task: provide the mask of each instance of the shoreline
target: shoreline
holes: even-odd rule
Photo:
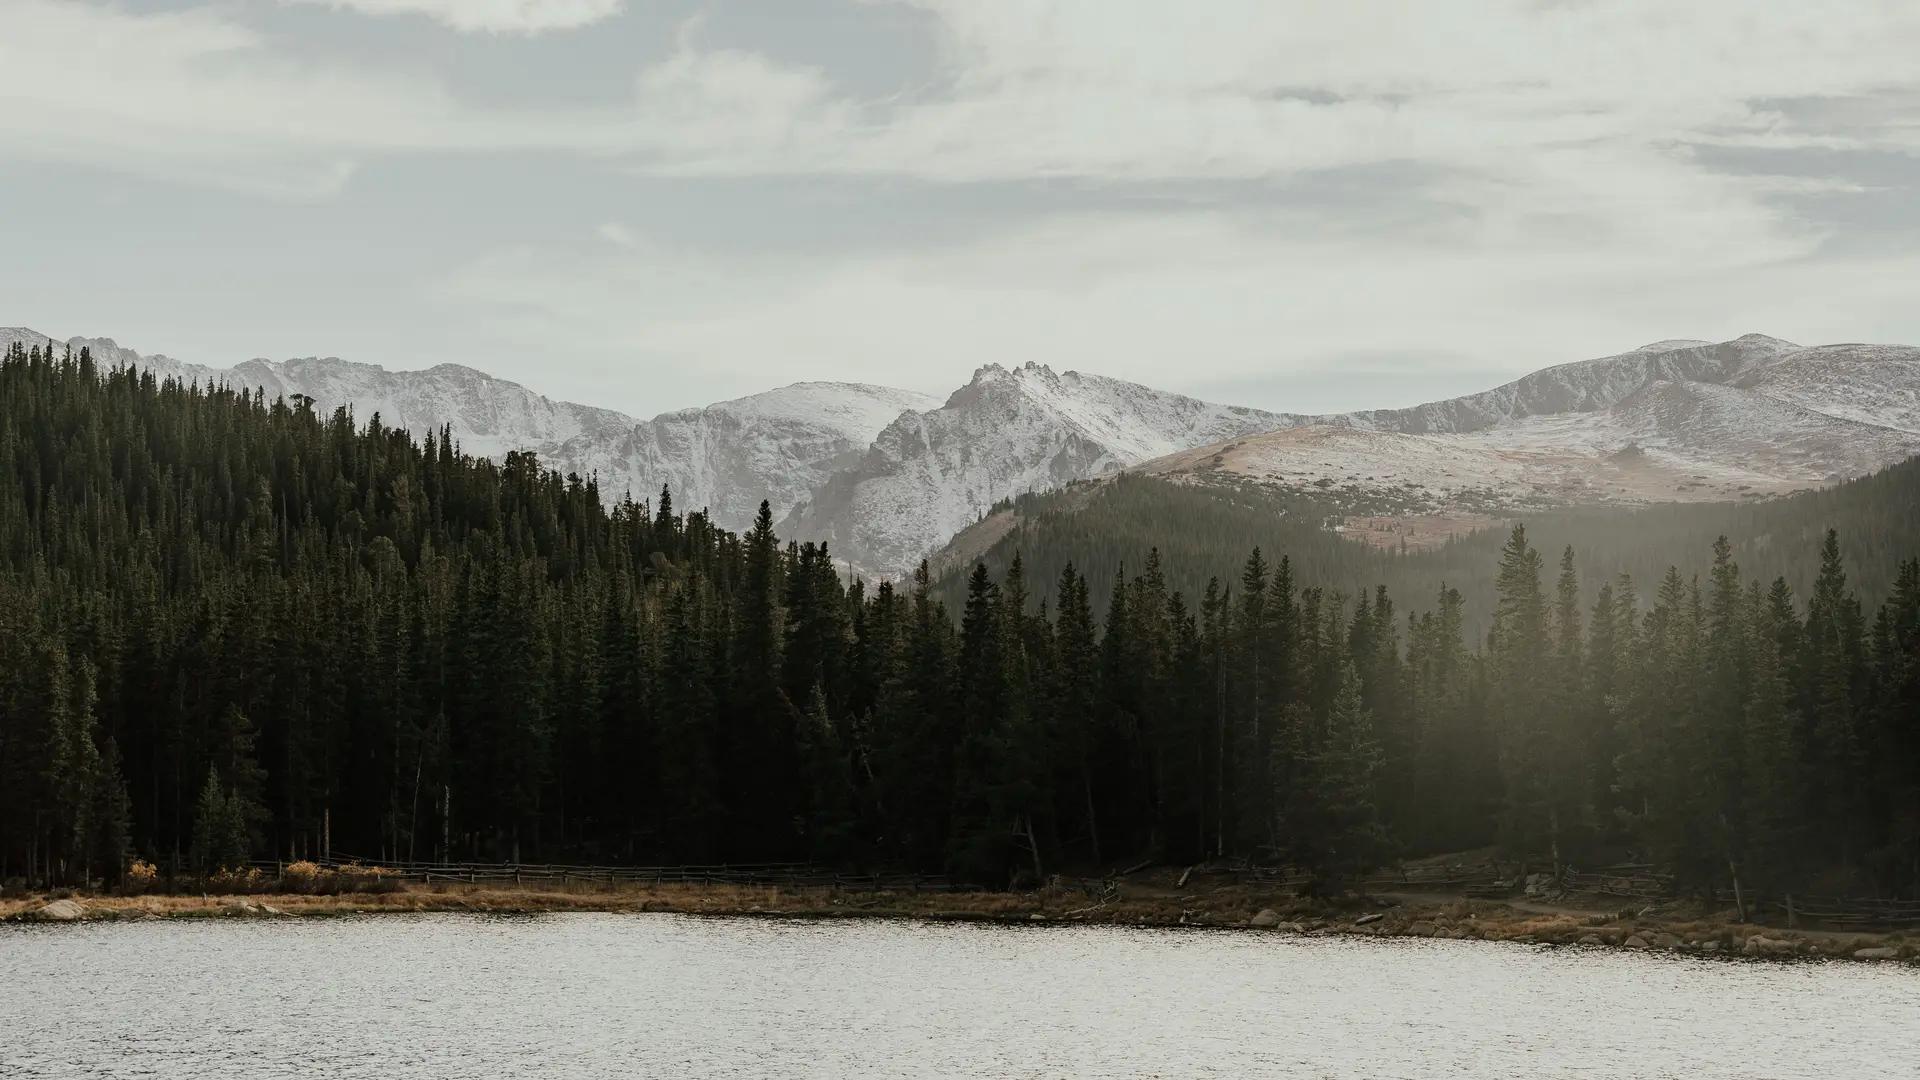
[[[1682,955],[1920,963],[1920,931],[1791,930],[1733,921],[1726,912],[1658,916],[1609,908],[1598,901],[1584,907],[1525,904],[1490,899],[1391,894],[1336,904],[1241,887],[1168,895],[1124,895],[1100,904],[1068,891],[1017,893],[851,892],[829,888],[676,885],[560,888],[448,884],[363,893],[145,894],[36,894],[0,900],[0,922],[30,924],[220,918],[277,919],[435,913],[528,915],[571,912],[688,914],[716,917],[879,918],[1037,926],[1113,925],[1284,933],[1302,936],[1433,938],[1677,953]]]

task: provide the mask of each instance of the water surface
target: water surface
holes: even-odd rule
[[[509,917],[438,915],[271,921],[188,921],[0,928],[0,1077],[330,1077],[396,1079],[538,1077],[1462,1077],[1911,1078],[1920,1076],[1920,969],[1887,965],[1747,962],[1450,941],[1294,938],[1287,935],[866,921],[821,922],[610,914]]]

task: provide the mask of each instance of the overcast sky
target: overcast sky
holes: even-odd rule
[[[1920,5],[1907,0],[1779,4],[1740,0],[1404,0],[226,0],[210,3],[0,0],[0,324],[100,337],[206,364],[320,353],[404,368],[463,362],[559,396],[647,415],[807,378],[861,380],[947,393],[981,363],[1038,361],[1288,411],[1400,405],[1483,387],[1525,370],[1673,337],[1729,338],[1752,330],[1806,342],[1920,340]]]

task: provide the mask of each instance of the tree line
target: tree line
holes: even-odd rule
[[[995,507],[990,527],[964,533],[933,559],[936,595],[955,607],[962,601],[973,562],[983,561],[997,578],[1019,553],[1039,596],[1045,597],[1069,560],[1092,582],[1095,607],[1104,610],[1108,588],[1123,563],[1137,568],[1148,549],[1160,550],[1170,586],[1196,597],[1223,567],[1238,566],[1252,547],[1288,554],[1295,579],[1353,594],[1385,584],[1395,596],[1427,598],[1443,579],[1463,593],[1466,634],[1478,642],[1491,625],[1499,560],[1507,530],[1496,524],[1449,538],[1433,546],[1402,545],[1390,531],[1365,544],[1331,527],[1368,514],[1394,514],[1391,498],[1367,500],[1350,492],[1244,483],[1220,476],[1182,483],[1153,475],[1123,474],[1057,490],[1022,494]],[[1783,576],[1798,596],[1809,595],[1820,564],[1815,556],[1828,528],[1845,537],[1850,585],[1873,607],[1890,596],[1901,566],[1911,555],[1920,530],[1920,457],[1818,490],[1738,502],[1569,507],[1525,513],[1530,543],[1555,554],[1571,543],[1580,552],[1582,603],[1591,607],[1600,586],[1626,573],[1645,583],[1657,582],[1673,564],[1689,575],[1709,572],[1715,538],[1726,536],[1744,573],[1767,582]],[[1523,515],[1490,509],[1486,521],[1508,521]]]
[[[1647,594],[1628,577],[1585,591],[1570,548],[1554,573],[1519,527],[1499,556],[1486,635],[1466,631],[1461,590],[1434,581],[1407,614],[1384,586],[1345,596],[1256,548],[1235,573],[1186,596],[1154,552],[1096,584],[1068,563],[1037,588],[1016,556],[998,575],[977,564],[950,609],[925,570],[903,583],[846,580],[823,544],[780,542],[766,511],[741,535],[659,498],[605,502],[593,478],[557,475],[523,453],[494,462],[461,454],[444,430],[421,437],[250,391],[177,385],[134,370],[98,371],[90,356],[14,348],[0,365],[0,879],[114,880],[132,854],[186,873],[254,858],[352,854],[372,859],[577,859],[688,863],[802,859],[833,865],[938,870],[991,887],[1125,861],[1236,858],[1305,865],[1330,889],[1400,855],[1485,846],[1563,863],[1634,853],[1668,863],[1688,889],[1828,887],[1914,895],[1920,876],[1920,562],[1903,562],[1889,600],[1869,619],[1829,533],[1804,604],[1784,580],[1747,581],[1724,540],[1704,581],[1669,571]]]

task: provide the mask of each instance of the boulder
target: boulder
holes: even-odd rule
[[[1406,932],[1407,936],[1426,937],[1434,937],[1437,929],[1433,923],[1425,921],[1416,921],[1407,928]]]
[[[1361,917],[1355,920],[1354,926],[1365,926],[1380,921],[1385,917],[1383,913],[1372,913]]]
[[[1747,955],[1771,956],[1792,955],[1798,950],[1798,943],[1792,940],[1770,938],[1757,934],[1746,940],[1741,952]]]
[[[1628,937],[1624,943],[1624,947],[1636,949],[1647,949],[1652,947],[1649,941],[1644,937],[1638,934],[1635,934]]]
[[[1654,947],[1669,950],[1679,948],[1682,943],[1680,938],[1670,933],[1659,932],[1652,935],[1649,940]]]
[[[1589,933],[1580,937],[1575,944],[1586,946],[1600,946],[1604,944],[1603,940],[1599,936]]]
[[[1250,926],[1258,928],[1275,928],[1280,924],[1280,917],[1278,912],[1270,908],[1262,909],[1253,916],[1249,922]]]
[[[36,921],[67,922],[79,920],[85,916],[87,910],[79,902],[69,899],[60,899],[51,902],[36,910],[32,916]]]
[[[1866,960],[1893,960],[1899,957],[1900,951],[1897,947],[1884,946],[1858,949],[1852,954],[1855,959]]]
[[[1716,953],[1722,950],[1722,943],[1718,940],[1708,940],[1700,943],[1698,948],[1705,953]]]

